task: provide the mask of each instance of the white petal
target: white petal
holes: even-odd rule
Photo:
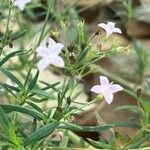
[[[51,64],[53,64],[55,66],[62,68],[64,68],[65,64],[64,66],[64,60],[58,55],[59,56],[55,56],[55,59],[54,57],[52,61],[51,59]]]
[[[113,31],[114,32],[118,33],[122,33],[122,31],[118,28],[114,28]]]
[[[14,4],[12,5],[17,6],[18,6],[18,7],[22,12],[24,9],[26,4],[31,2],[31,0],[15,0]]]
[[[92,87],[91,90],[93,92],[98,94],[102,93],[102,90],[100,85],[96,85]]]
[[[111,29],[115,28],[115,23],[111,22],[107,22],[107,27]]]
[[[50,50],[52,54],[57,55],[59,54],[64,46],[64,45],[60,43],[56,43],[58,44],[54,44],[56,45],[50,49],[52,50]]]
[[[30,3],[32,1],[30,0],[25,0],[25,3]]]
[[[39,56],[44,57],[48,57],[50,54],[50,50],[48,48],[40,46],[40,47],[37,48],[36,51],[37,52]]]
[[[113,93],[112,92],[108,90],[109,91],[107,91],[104,93],[103,94],[105,101],[109,104],[111,104],[113,100]]]
[[[109,37],[113,32],[113,30],[108,28],[107,27],[106,32],[107,36]]]
[[[109,85],[109,81],[107,77],[103,76],[98,77],[100,78],[100,82],[102,86],[108,86]]]
[[[109,91],[110,90],[112,91],[110,92],[116,93],[114,92],[122,91],[123,90],[123,86],[122,88],[119,84],[114,84],[110,85]]]
[[[49,36],[48,41],[48,47],[50,47],[50,48],[55,46],[56,42],[51,38]]]
[[[101,23],[97,25],[99,26],[97,27],[100,27],[104,29],[105,31],[106,29],[106,24],[102,23]]]
[[[43,59],[45,58],[41,59],[38,63],[37,66],[39,70],[39,71],[43,71],[46,67],[47,68],[50,63],[51,62],[47,59]]]
[[[20,2],[17,0],[13,3],[14,6],[18,6],[19,10],[23,11],[25,6],[24,2]]]
[[[25,5],[23,4],[19,4],[18,7],[21,11],[23,11],[25,7]]]

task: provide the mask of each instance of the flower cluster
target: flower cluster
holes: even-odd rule
[[[59,55],[64,47],[65,46],[61,43],[57,43],[51,38],[49,38],[48,41],[48,47],[39,46],[36,50],[37,54],[41,57],[42,57],[38,63],[37,66],[40,72],[47,68],[50,64],[55,66],[57,67],[64,68],[65,64],[64,61],[60,55],[59,57]],[[110,104],[113,100],[113,94],[116,92],[123,90],[123,89],[124,88],[117,84],[109,83],[109,80],[104,76],[100,76],[100,85],[96,85],[91,88],[91,91],[98,94],[102,94],[107,103]],[[122,33],[122,31],[118,28],[115,27],[115,23],[111,22],[107,22],[107,24],[101,23],[97,26],[103,28],[106,32],[106,36],[108,37],[113,33]],[[16,0],[14,1],[12,0],[14,6],[18,6],[18,7],[22,12],[24,9],[26,4],[31,2],[31,0]]]

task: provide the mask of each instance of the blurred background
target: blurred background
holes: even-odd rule
[[[100,74],[107,76],[110,80],[121,84],[129,90],[126,92],[120,92],[115,95],[113,103],[110,105],[106,104],[102,106],[100,101],[90,107],[87,107],[82,115],[75,117],[74,121],[78,124],[83,125],[95,125],[115,122],[116,121],[136,121],[137,117],[135,114],[128,112],[123,112],[113,111],[118,106],[126,104],[137,105],[136,101],[129,91],[133,89],[136,94],[138,88],[142,88],[147,98],[149,96],[150,80],[149,58],[150,38],[150,0],[77,0],[62,0],[56,4],[56,8],[52,11],[50,21],[51,25],[46,29],[48,33],[42,43],[46,41],[48,36],[53,36],[59,34],[60,34],[60,41],[66,45],[64,46],[70,46],[76,38],[77,34],[73,27],[76,19],[84,20],[85,24],[85,30],[90,37],[94,33],[99,32],[99,34],[92,39],[92,48],[101,51],[109,50],[114,39],[120,41],[123,46],[127,47],[126,52],[120,53],[97,61],[96,64],[100,66],[98,73],[93,73],[86,76],[81,83],[79,89],[84,91],[78,98],[78,102],[84,102],[92,100],[96,96],[90,92],[90,88],[94,85],[99,83],[99,78]],[[45,8],[47,4],[47,0],[38,0],[40,1],[33,0],[33,3],[26,8],[20,15],[18,11],[14,11],[11,20],[10,27],[13,31],[24,30],[30,31],[25,35],[24,39],[20,39],[19,41],[13,43],[13,48],[10,44],[6,49],[6,54],[13,49],[19,49],[23,48],[32,47],[36,42],[44,20],[46,12]],[[76,133],[84,137],[89,137],[96,140],[100,135],[106,139],[112,135],[110,134],[123,135],[127,138],[134,136],[137,131],[136,129],[128,128],[115,128],[114,130],[98,133]],[[116,23],[116,26],[122,30],[122,34],[113,34],[105,44],[101,42],[101,36],[106,33],[96,25],[100,23],[107,23],[108,20]],[[57,81],[62,81],[65,77],[61,70],[54,69],[50,69],[40,73],[40,80],[44,80],[53,83]],[[7,5],[5,5],[0,11],[0,16],[1,20],[0,25],[0,34],[4,35],[6,22],[5,18],[8,12]],[[25,59],[21,58],[12,60],[8,66],[13,63],[12,72],[16,66],[21,70],[21,66],[28,68],[25,62],[30,62],[30,57]],[[67,35],[60,33],[59,28],[61,26],[67,26],[68,30]],[[50,106],[55,106],[58,104],[54,101],[50,101],[45,105]],[[5,82],[8,79],[0,73],[1,78],[0,79]],[[6,103],[6,98],[1,98],[0,103]]]

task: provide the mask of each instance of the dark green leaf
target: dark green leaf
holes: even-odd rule
[[[138,114],[142,114],[142,111],[139,107],[131,105],[124,105],[122,106],[117,106],[119,107],[115,108],[115,111],[131,111]]]
[[[37,142],[42,139],[46,137],[52,133],[56,128],[59,124],[59,122],[55,122],[57,121],[53,122],[42,127],[38,129],[33,133],[25,140],[23,144],[25,147],[36,142]]]
[[[7,133],[9,129],[9,120],[8,120],[2,107],[0,105],[0,126],[5,130],[6,130]]]
[[[99,141],[95,141],[91,139],[88,138],[87,140],[93,145],[99,148],[102,148],[110,150],[117,150],[117,149],[109,144],[104,143]]]
[[[10,113],[16,111],[22,113],[24,113],[35,118],[39,120],[43,120],[44,118],[44,116],[38,112],[30,109],[19,106],[13,105],[7,105],[1,104],[0,106],[2,107],[5,113]]]
[[[8,77],[21,88],[24,88],[22,84],[11,72],[6,69],[2,67],[1,66],[0,70]]]
[[[38,80],[39,72],[38,70],[34,78],[30,84],[29,83],[28,91],[32,90],[36,84],[37,80]]]
[[[0,66],[1,66],[5,63],[11,58],[17,55],[22,54],[23,51],[19,51],[21,50],[17,51],[16,51],[9,54],[4,58],[0,60]]]
[[[13,91],[20,92],[20,89],[18,88],[5,83],[1,83],[0,81],[0,85],[4,87],[5,88],[9,89]]]
[[[61,83],[59,82],[57,82],[53,84],[50,84],[46,82],[42,81],[39,81],[43,84],[47,86],[41,89],[44,90],[52,89],[56,91],[59,91],[54,87],[56,86]]]
[[[74,131],[89,132],[97,132],[110,129],[110,128],[121,127],[131,127],[136,128],[140,127],[136,124],[131,122],[115,122],[115,123],[103,125],[97,126],[79,126],[74,124],[68,123],[63,124],[65,125],[60,125],[58,128],[68,129]]]
[[[40,107],[33,103],[29,101],[26,102],[26,103],[33,107],[33,108],[39,112],[43,113],[43,111]]]
[[[42,90],[34,89],[31,91],[33,93],[29,95],[29,97],[34,95],[43,96],[47,98],[53,99],[57,98],[51,94],[53,93],[48,93]]]
[[[85,48],[81,53],[77,59],[77,63],[78,63],[83,60],[86,56],[89,50],[89,48]]]
[[[21,32],[17,32],[11,35],[10,37],[12,41],[16,40],[20,38],[26,34],[27,30],[25,30]]]

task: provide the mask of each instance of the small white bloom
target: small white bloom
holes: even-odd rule
[[[31,2],[31,0],[13,0],[11,1],[15,3],[13,3],[14,6],[18,6],[18,7],[22,12],[24,9],[26,4]]]
[[[105,97],[104,98],[109,105],[113,100],[113,93],[123,90],[123,86],[122,88],[121,86],[117,84],[113,84],[112,81],[110,84],[108,78],[104,76],[100,76],[99,79],[100,77],[100,85],[96,85],[91,88],[91,91],[98,94],[101,94]]]
[[[107,36],[109,36],[114,32],[118,33],[122,33],[122,31],[118,28],[115,27],[115,23],[111,22],[108,21],[107,24],[102,23],[98,24],[98,28],[99,27],[103,28],[106,32]]]
[[[64,46],[64,45],[60,43],[56,43],[52,38],[49,38],[48,41],[48,47],[41,47],[43,46],[38,47],[36,51],[41,58],[42,56],[42,59],[38,62],[37,66],[39,70],[39,71],[43,71],[47,66],[51,64],[58,67],[63,68],[64,66],[64,61],[59,55],[61,51]]]

